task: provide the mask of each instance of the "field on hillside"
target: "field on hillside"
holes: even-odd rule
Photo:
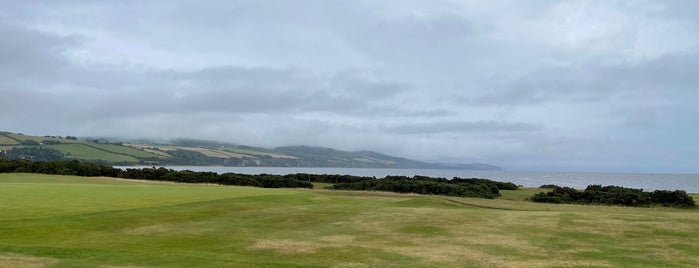
[[[62,152],[69,153],[73,159],[94,160],[101,160],[113,162],[131,162],[135,163],[138,162],[138,159],[132,156],[128,155],[117,154],[103,150],[83,144],[79,143],[73,143],[69,144],[48,145],[44,147],[60,150]]]
[[[19,144],[19,142],[14,139],[11,138],[4,135],[0,135],[0,144],[8,145],[12,145]]]
[[[494,200],[368,192],[349,192],[322,190],[266,189],[259,188],[146,182],[101,178],[88,178],[31,174],[0,174],[0,267],[295,267],[657,267],[698,267],[699,261],[699,210],[538,204],[520,200],[539,190],[504,191],[503,198]]]
[[[51,136],[34,136],[4,132],[0,132],[0,149],[5,150],[22,147],[27,148],[46,148],[55,149],[66,155],[69,154],[72,159],[90,160],[96,160],[119,163],[139,163],[141,159],[148,159],[167,158],[172,156],[162,152],[141,150],[141,149],[113,144],[97,143],[81,140],[76,140]],[[36,144],[26,144],[27,141],[31,141]]]
[[[90,143],[86,145],[102,150],[113,153],[119,154],[126,155],[139,158],[160,157],[169,157],[169,155],[156,154],[135,148],[131,147],[111,144],[102,144]]]
[[[268,156],[274,158],[279,158],[298,159],[297,157],[275,153],[271,151],[267,151],[260,149],[253,150],[251,149],[233,148],[227,147],[225,148],[221,148],[221,150],[242,154],[253,156]]]

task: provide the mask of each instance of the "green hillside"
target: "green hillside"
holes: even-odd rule
[[[121,164],[131,164],[148,163],[168,156],[149,152],[139,149],[118,144],[96,143],[96,142],[80,140],[74,137],[46,136],[35,136],[6,132],[0,132],[0,147],[5,151],[15,151],[10,155],[16,158],[24,158],[34,160],[48,161],[64,159],[76,159],[88,161]],[[54,154],[55,150],[60,153],[58,155]]]
[[[375,167],[406,168],[429,168],[431,164],[412,160],[390,156],[368,151],[350,152],[328,148],[305,146],[287,146],[276,148],[275,150],[304,159],[309,166],[351,167],[366,167],[370,168]]]
[[[127,162],[134,163],[139,162],[137,158],[133,156],[124,154],[120,154],[84,144],[78,143],[72,143],[68,144],[48,145],[43,147],[59,150],[74,159],[89,160],[100,160],[108,162]]]
[[[76,159],[114,165],[199,165],[244,166],[295,167],[332,167],[355,168],[436,168],[459,169],[500,169],[496,166],[481,164],[435,164],[397,157],[369,151],[348,152],[329,148],[305,146],[288,146],[271,149],[238,145],[220,142],[191,139],[176,139],[166,143],[144,140],[128,142],[100,139],[78,139],[74,137],[48,136],[35,136],[0,131],[0,158],[18,159],[28,159],[36,161],[49,161],[69,159]]]

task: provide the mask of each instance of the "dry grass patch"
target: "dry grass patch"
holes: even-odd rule
[[[191,147],[175,147],[175,148],[183,150],[193,151],[198,152],[210,157],[223,158],[244,158],[242,157],[256,158],[256,157],[248,155],[241,154],[225,151],[220,150],[203,148]]]
[[[346,245],[350,244],[355,242],[356,236],[348,235],[332,235],[328,236],[324,236],[319,238],[319,240],[333,244]]]
[[[310,254],[315,253],[319,250],[325,247],[323,244],[306,241],[301,241],[285,239],[277,239],[275,240],[258,240],[255,244],[250,247],[250,249],[254,249],[273,250],[280,254]]]
[[[354,268],[367,267],[371,267],[371,266],[365,263],[359,263],[354,262],[350,263],[341,263],[332,267],[337,268]]]
[[[173,227],[165,224],[159,224],[157,225],[143,226],[134,228],[130,228],[122,230],[123,233],[131,235],[145,235],[154,234],[167,233],[175,230],[174,229]]]
[[[28,255],[19,254],[11,253],[0,253],[0,267],[15,267],[34,268],[38,268],[49,267],[61,262],[57,259],[51,258],[39,257]]]
[[[19,144],[19,142],[6,136],[2,135],[0,135],[0,144],[12,145]]]
[[[324,248],[336,248],[354,245],[356,237],[351,235],[331,235],[318,238],[318,241],[307,241],[287,239],[274,239],[258,240],[249,249],[260,249],[273,250],[280,254],[313,254]]]
[[[100,265],[99,268],[149,268],[145,266],[135,266],[129,265],[125,266],[115,265]]]
[[[200,234],[213,229],[204,227],[197,223],[180,223],[178,224],[160,224],[140,226],[139,227],[122,229],[121,232],[130,235],[145,235],[168,234]]]

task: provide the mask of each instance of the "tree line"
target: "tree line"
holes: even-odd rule
[[[8,150],[0,151],[0,159],[27,159],[35,161],[52,161],[65,159],[65,157],[61,151],[55,149],[36,147],[16,147]]]
[[[24,159],[9,160],[0,158],[0,173],[33,173],[82,176],[91,177],[100,176],[117,178],[186,183],[203,183],[271,188],[313,188],[313,182],[334,184],[329,189],[338,190],[386,191],[392,192],[486,198],[495,198],[500,196],[500,190],[517,190],[518,186],[510,182],[502,182],[476,178],[466,179],[456,177],[452,179],[417,176],[412,177],[402,176],[388,176],[381,178],[348,175],[314,174],[301,173],[284,175],[224,173],[220,174],[213,172],[198,172],[187,170],[178,171],[165,168],[128,168],[124,170],[110,166],[76,160],[60,161],[32,161]],[[530,198],[533,202],[619,205],[645,207],[657,205],[687,208],[696,206],[694,199],[684,191],[657,190],[652,192],[646,192],[642,190],[617,186],[590,185],[584,190],[552,185],[544,185],[552,191],[539,193]]]
[[[541,192],[530,198],[533,202],[554,203],[583,204],[594,204],[615,205],[632,206],[637,207],[664,206],[685,208],[696,207],[695,200],[684,191],[680,190],[656,190],[652,192],[646,192],[641,189],[628,188],[617,186],[590,185],[585,189],[581,191],[570,187],[561,187],[553,185],[546,185],[546,188],[551,188],[551,192]]]
[[[196,172],[187,170],[179,171],[163,168],[129,168],[124,170],[110,166],[75,160],[65,161],[41,161],[35,162],[24,159],[16,159],[12,160],[0,159],[0,173],[34,173],[94,177],[98,176],[129,179],[147,180],[156,181],[168,181],[184,183],[207,183],[225,185],[230,185],[251,186],[269,188],[313,188],[313,184],[306,181],[302,181],[277,175],[260,174],[256,175],[228,173],[222,174],[211,172]]]
[[[515,184],[507,182],[499,182],[486,179],[480,179],[474,178],[470,179],[454,178],[450,180],[443,178],[436,178],[421,176],[408,177],[404,176],[387,176],[382,179],[368,179],[350,182],[335,183],[331,189],[340,190],[353,190],[386,191],[402,193],[413,193],[429,195],[442,195],[464,197],[472,197],[493,199],[500,196],[500,190],[515,190],[518,188]]]
[[[23,159],[8,160],[0,158],[0,173],[34,173],[85,176],[99,176],[119,178],[158,181],[167,181],[183,183],[205,183],[225,185],[251,186],[269,188],[313,188],[313,182],[329,183],[333,184],[329,189],[340,190],[355,190],[388,191],[393,192],[470,197],[493,198],[500,196],[499,190],[508,189],[517,189],[516,184],[482,179],[468,179],[456,178],[449,180],[445,178],[434,178],[422,176],[409,177],[401,176],[387,176],[381,179],[372,177],[345,175],[313,174],[299,173],[286,175],[225,173],[221,174],[213,172],[198,172],[187,170],[178,171],[161,167],[157,168],[128,168],[124,170],[110,166],[75,160],[65,161],[43,161],[35,162]]]

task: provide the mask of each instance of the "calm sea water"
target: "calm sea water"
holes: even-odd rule
[[[230,167],[208,166],[168,166],[167,168],[177,170],[208,171],[220,173],[230,172],[248,174],[273,174],[282,175],[298,173],[321,174],[333,174],[363,176],[373,176],[379,178],[389,175],[442,177],[449,178],[457,177],[466,178],[485,178],[500,181],[506,181],[527,187],[536,187],[546,184],[553,184],[578,188],[584,188],[591,184],[613,185],[636,188],[641,188],[647,191],[658,190],[684,190],[691,193],[699,193],[699,174],[642,174],[620,173],[587,173],[500,171],[430,169],[385,169],[363,168],[295,168],[273,167]],[[132,167],[118,167],[123,169]]]

